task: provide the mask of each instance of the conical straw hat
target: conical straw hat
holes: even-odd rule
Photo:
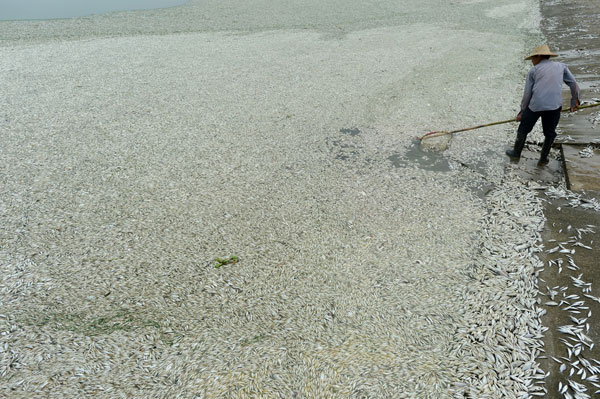
[[[529,60],[535,56],[540,55],[549,55],[550,57],[554,57],[558,55],[556,54],[551,52],[548,46],[549,45],[540,45],[535,48],[529,56],[525,58],[525,60]]]

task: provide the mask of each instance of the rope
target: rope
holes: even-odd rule
[[[450,131],[436,131],[430,132],[422,136],[419,140],[423,140],[426,138],[430,138],[467,131],[473,130],[485,127],[513,122],[515,122],[517,118],[495,122],[479,125],[472,127],[466,128]],[[598,106],[600,105],[600,102],[597,103],[584,105],[578,107],[578,110]],[[560,112],[566,112],[570,111],[570,109],[564,109]]]

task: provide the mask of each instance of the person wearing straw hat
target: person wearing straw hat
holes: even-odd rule
[[[533,66],[528,72],[520,111],[515,119],[520,123],[517,132],[514,149],[505,151],[507,155],[514,158],[519,158],[525,143],[527,135],[533,128],[537,121],[541,118],[545,138],[540,155],[539,164],[548,163],[548,156],[553,142],[556,136],[556,130],[560,117],[562,105],[562,81],[570,87],[571,94],[570,111],[573,112],[577,110],[580,104],[579,97],[580,89],[574,77],[565,64],[548,60],[558,55],[550,51],[548,45],[542,45],[535,48],[525,60],[531,60]]]

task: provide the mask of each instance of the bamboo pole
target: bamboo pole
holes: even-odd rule
[[[478,129],[481,128],[496,125],[508,123],[516,121],[516,118],[511,119],[489,123],[461,129],[450,131],[436,131],[430,132],[422,136],[419,140],[423,140],[427,138],[439,137],[440,136]],[[579,110],[592,107],[599,106],[600,102],[598,103],[590,104],[579,106],[578,109]],[[570,111],[570,109],[565,109],[561,112],[566,112]]]

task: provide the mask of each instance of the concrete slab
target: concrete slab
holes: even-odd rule
[[[564,163],[565,174],[568,188],[573,191],[600,191],[600,150],[595,148],[593,157],[585,158],[578,155],[586,146],[580,145],[563,144],[561,149],[563,157]]]
[[[559,183],[563,178],[562,166],[560,161],[551,157],[549,163],[545,165],[538,165],[538,161],[540,156],[539,152],[528,150],[522,150],[521,158],[517,160],[511,159],[509,165],[512,167],[516,174],[525,180],[545,184],[552,184]]]
[[[600,125],[594,121],[600,110],[600,106],[596,106],[580,110],[575,113],[565,113],[561,115],[560,126],[560,132],[555,141],[556,143],[577,144],[586,144],[592,141],[600,138]],[[597,92],[586,93],[582,87],[582,98],[589,100],[592,95],[595,99],[600,96]],[[565,93],[563,98],[569,98],[570,94]]]
[[[560,148],[560,146],[564,144],[575,145],[588,145],[593,141],[589,135],[582,134],[580,135],[574,134],[578,132],[581,133],[581,130],[577,130],[567,130],[567,132],[573,132],[573,135],[567,134],[559,135],[553,144],[553,148]],[[565,126],[561,121],[561,126],[563,130],[565,130]],[[598,134],[595,138],[600,137]],[[600,130],[597,131],[600,135],[600,131]]]

